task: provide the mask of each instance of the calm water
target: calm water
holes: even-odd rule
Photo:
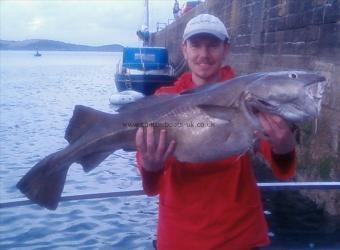
[[[20,177],[41,158],[65,146],[64,133],[75,104],[82,104],[107,112],[114,112],[108,101],[114,89],[113,74],[121,53],[47,52],[42,52],[43,57],[34,57],[32,52],[1,52],[0,121],[0,186],[0,202],[23,197],[14,186]],[[155,199],[142,196],[101,200],[69,202],[61,203],[55,213],[35,206],[29,206],[0,210],[0,248],[44,249],[68,249],[72,247],[79,249],[150,249],[156,221],[156,208]],[[134,163],[134,154],[120,151],[112,155],[96,169],[86,175],[80,165],[73,165],[69,173],[63,195],[141,189],[141,184]]]
[[[109,97],[114,90],[113,75],[120,53],[76,52],[43,52],[43,57],[33,57],[34,52],[0,52],[1,65],[0,80],[0,198],[1,202],[24,198],[15,187],[16,182],[41,158],[65,146],[64,133],[75,104],[82,104],[107,112],[114,112],[114,108],[109,105]],[[151,243],[154,238],[157,216],[157,199],[142,196],[96,200],[64,202],[60,204],[57,210],[52,212],[34,205],[0,210],[0,249],[152,249]],[[267,215],[273,244],[269,249],[340,249],[340,234],[338,218],[330,218],[314,205],[292,192],[290,194],[279,192],[274,194],[264,193],[265,208],[272,212]],[[86,175],[79,165],[74,164],[69,172],[63,195],[132,190],[141,189],[140,179],[134,165],[134,154],[118,151],[107,159],[97,168]]]

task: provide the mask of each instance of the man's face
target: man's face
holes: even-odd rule
[[[187,61],[189,67],[192,72],[194,83],[196,79],[196,81],[201,83],[205,83],[210,82],[215,79],[218,75],[219,70],[222,65],[224,59],[228,52],[229,46],[222,41],[216,37],[208,34],[198,34],[190,38],[184,43],[182,47],[184,56]]]

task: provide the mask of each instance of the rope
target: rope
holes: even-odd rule
[[[143,56],[142,51],[140,46],[139,48],[140,58],[142,65],[143,70],[145,71],[146,69],[145,68],[145,64],[143,58]]]

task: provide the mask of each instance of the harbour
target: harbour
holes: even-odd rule
[[[0,165],[1,201],[22,200],[23,196],[16,190],[15,185],[21,176],[37,161],[45,155],[64,146],[63,134],[75,104],[84,104],[108,112],[115,113],[115,107],[109,104],[109,97],[114,89],[112,70],[121,53],[73,52],[45,52],[42,58],[33,58],[31,52],[10,52],[1,52],[1,114],[0,135],[2,139]],[[34,205],[0,209],[0,245],[2,249],[20,248],[29,249],[47,249],[76,247],[80,249],[152,249],[152,242],[155,238],[155,231],[157,220],[157,199],[143,195],[118,197],[103,197],[102,199],[76,200],[61,203],[57,211],[51,212]],[[286,210],[281,202],[286,199],[284,195],[286,191],[279,190],[263,192],[264,207],[270,226],[272,244],[268,249],[281,249],[282,244],[286,244],[284,249],[339,249],[339,219],[326,214],[314,204],[298,195],[299,191],[291,190],[287,203]],[[141,190],[140,178],[135,165],[135,157],[133,152],[119,151],[111,156],[97,168],[85,175],[80,165],[75,164],[71,167],[64,192],[65,196],[114,192],[125,192]],[[298,234],[293,230],[298,228],[296,220],[302,228]],[[300,241],[288,239],[298,236]],[[297,215],[289,218],[292,213]],[[306,216],[302,219],[301,214]]]
[[[156,238],[159,198],[146,196],[142,190],[141,178],[135,162],[135,153],[119,150],[107,158],[100,166],[86,174],[80,164],[73,164],[69,172],[60,205],[56,211],[49,211],[31,203],[16,189],[15,184],[33,165],[45,156],[66,146],[63,136],[75,105],[84,105],[106,112],[114,114],[119,106],[111,105],[118,101],[122,103],[134,101],[143,95],[122,95],[122,90],[127,93],[132,89],[130,69],[118,66],[124,56],[123,52],[107,52],[91,51],[101,47],[83,47],[84,51],[54,51],[34,48],[34,51],[0,51],[0,155],[0,249],[154,249],[153,242]],[[336,39],[338,33],[336,9],[340,7],[337,1],[266,1],[256,0],[238,1],[206,0],[167,24],[155,33],[147,33],[149,41],[144,41],[145,46],[166,48],[169,52],[165,60],[171,62],[171,82],[173,69],[177,74],[184,71],[186,67],[179,48],[185,23],[193,16],[207,12],[219,16],[228,26],[232,40],[231,52],[226,62],[234,67],[239,75],[255,72],[293,69],[317,71],[327,78],[326,96],[322,103],[322,112],[316,130],[310,123],[302,126],[297,137],[298,166],[296,176],[288,182],[278,182],[264,166],[263,162],[257,162],[255,172],[262,197],[263,211],[269,227],[268,235],[272,244],[260,250],[289,249],[310,249],[331,250],[340,249],[339,182],[339,118],[339,57],[335,56],[339,50]],[[143,71],[156,69],[145,64],[150,57],[135,50],[134,58],[140,57],[139,67],[131,66],[131,72],[138,69],[135,82],[148,79]],[[157,84],[164,78],[157,73]],[[123,51],[122,45],[111,45],[120,47],[117,51]],[[153,94],[148,86],[147,94]],[[127,61],[133,62],[133,56]]]

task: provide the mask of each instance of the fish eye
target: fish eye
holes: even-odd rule
[[[298,78],[298,75],[295,73],[291,73],[287,76],[289,76],[289,78],[296,79]]]

